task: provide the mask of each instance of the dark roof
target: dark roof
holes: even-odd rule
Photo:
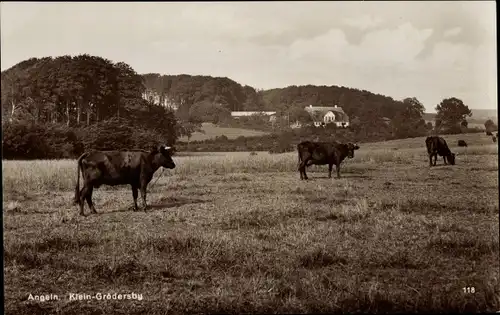
[[[326,113],[326,112],[331,111],[345,113],[341,107],[336,107],[314,106],[307,106],[306,105],[305,110],[310,111],[318,111]]]

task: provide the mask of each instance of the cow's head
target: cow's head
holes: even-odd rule
[[[454,153],[449,152],[451,153],[447,156],[448,163],[452,165],[455,165],[455,160],[456,154]]]
[[[173,169],[175,168],[175,164],[173,160],[172,161],[173,148],[165,145],[159,145],[158,147],[154,146],[151,153],[155,155],[155,158],[158,164],[164,168]]]
[[[347,145],[346,143],[347,150],[347,154],[348,158],[353,158],[354,156],[354,151],[359,149],[359,146],[350,142]]]

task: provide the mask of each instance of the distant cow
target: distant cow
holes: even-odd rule
[[[132,188],[134,203],[134,211],[138,210],[137,202],[138,192],[138,188],[140,190],[143,202],[144,212],[147,208],[146,199],[146,189],[148,184],[151,180],[155,171],[160,167],[171,169],[175,168],[175,164],[171,157],[170,147],[164,146],[154,147],[150,152],[144,151],[90,151],[83,154],[79,157],[77,164],[77,181],[75,189],[75,193],[74,202],[80,206],[80,214],[84,216],[84,200],[86,200],[89,207],[93,213],[97,213],[92,202],[92,196],[93,188],[99,188],[102,184],[112,186],[129,184]],[[80,171],[81,171],[84,184],[82,190],[79,189]]]
[[[333,165],[335,164],[337,173],[337,178],[340,178],[340,164],[346,157],[353,158],[354,156],[354,150],[358,150],[360,146],[350,143],[345,144],[336,142],[315,142],[305,141],[297,144],[299,169],[301,181],[303,179],[307,180],[306,167],[312,165],[324,165],[328,164],[329,169],[328,172],[328,177],[331,178]]]
[[[491,131],[486,131],[486,135],[491,136],[493,135]]]
[[[458,140],[458,146],[461,147],[467,147],[467,143],[463,140]]]
[[[427,150],[429,157],[429,162],[430,166],[436,165],[437,156],[438,154],[443,157],[444,163],[446,165],[448,160],[450,165],[455,165],[455,154],[451,152],[446,142],[442,137],[435,136],[427,137],[425,142],[426,144]],[[434,157],[434,163],[432,163],[432,157]]]
[[[493,135],[492,138],[493,142],[496,143],[497,137]]]

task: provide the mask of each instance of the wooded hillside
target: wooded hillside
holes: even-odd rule
[[[130,148],[145,149],[157,142],[174,144],[177,137],[191,130],[178,122],[173,111],[145,100],[142,96],[144,89],[141,76],[137,74],[133,68],[122,62],[114,63],[104,58],[87,55],[38,58],[31,58],[1,72],[2,133],[3,158],[50,158],[73,157],[90,148],[99,149]]]
[[[159,128],[165,124],[164,120],[171,114],[163,107],[150,104],[142,98],[144,87],[141,76],[136,73],[134,69],[125,63],[121,62],[115,63],[103,58],[89,55],[80,55],[75,57],[65,56],[54,58],[48,57],[39,59],[33,58],[22,62],[1,73],[1,102],[3,118],[11,120],[15,118],[32,121],[36,123],[63,123],[69,126],[85,126],[117,116],[129,120],[136,125],[147,125],[149,129],[152,124]]]
[[[277,111],[278,115],[287,115],[291,121],[308,119],[307,115],[304,111],[304,107],[312,104],[316,106],[341,106],[351,118],[359,117],[362,121],[368,121],[378,118],[385,117],[392,118],[405,109],[403,102],[394,100],[390,97],[372,93],[368,91],[352,88],[333,86],[290,86],[285,88],[266,90],[257,90],[249,86],[244,86],[228,78],[204,76],[145,74],[143,76],[146,90],[156,93],[162,103],[166,101],[178,104],[178,116],[185,118],[190,116],[209,122],[217,122],[230,115],[230,111],[249,111],[262,110]]]
[[[399,101],[389,97],[353,88],[333,86],[291,86],[279,89],[259,90],[236,82],[226,77],[148,74],[140,75],[129,65],[123,62],[113,62],[104,58],[85,54],[76,56],[33,58],[23,61],[1,73],[1,98],[3,129],[3,148],[4,158],[55,158],[76,156],[86,149],[112,149],[133,148],[144,149],[156,142],[175,144],[178,138],[185,135],[189,138],[192,133],[201,129],[201,122],[209,122],[221,127],[236,127],[272,132],[276,134],[290,132],[290,123],[297,121],[307,123],[312,119],[304,109],[307,105],[323,106],[340,105],[350,118],[349,130],[327,130],[327,137],[350,138],[366,141],[423,136],[434,128],[423,119],[424,107],[415,97],[409,97]],[[452,97],[437,104],[436,128],[438,132],[458,133],[467,131],[468,123],[466,118],[471,116],[471,111],[461,100]],[[231,119],[231,111],[266,111],[277,111],[277,119],[271,122],[267,116],[254,116]],[[312,128],[305,135],[309,137],[322,132]],[[220,137],[220,141],[225,141],[226,137]]]

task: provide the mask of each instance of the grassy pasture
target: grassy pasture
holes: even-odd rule
[[[80,218],[77,208],[71,204],[76,176],[75,161],[3,161],[4,264],[6,313],[123,314],[281,312],[353,312],[496,311],[500,309],[498,281],[499,261],[498,147],[484,134],[445,136],[453,152],[459,152],[456,166],[444,166],[441,158],[436,167],[429,168],[423,138],[409,139],[362,145],[355,158],[342,163],[342,179],[327,179],[327,166],[308,168],[310,181],[299,181],[296,153],[272,155],[263,152],[253,155],[243,152],[175,157],[177,169],[165,173],[149,191],[148,201],[152,209],[146,213],[128,211],[133,199],[129,187],[102,187],[93,193],[98,214]],[[68,301],[68,293],[98,293],[142,293],[143,301]],[[27,301],[30,294],[59,294],[60,301]],[[467,140],[469,148],[456,148],[457,139]],[[464,293],[463,287],[474,287],[474,293]]]
[[[218,136],[224,135],[230,139],[234,139],[240,136],[248,137],[253,136],[260,136],[268,133],[262,131],[254,130],[239,128],[230,128],[220,127],[215,125],[211,123],[203,123],[201,128],[205,133],[196,132],[192,134],[190,141],[201,141],[214,138]],[[187,142],[187,137],[180,137],[179,141]]]

